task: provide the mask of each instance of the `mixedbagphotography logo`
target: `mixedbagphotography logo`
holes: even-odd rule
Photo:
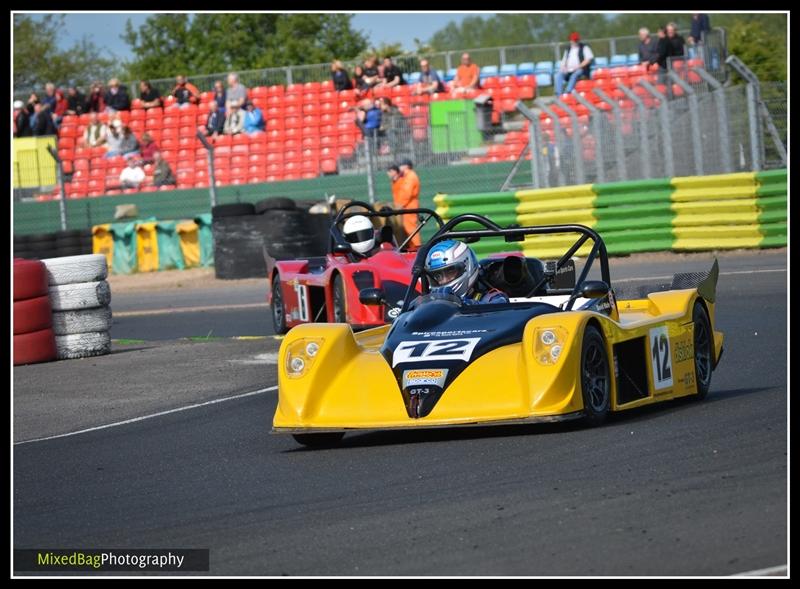
[[[159,571],[164,572],[209,571],[209,549],[14,549],[14,570],[19,571],[103,572],[110,571]]]

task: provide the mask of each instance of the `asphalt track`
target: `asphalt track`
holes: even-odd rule
[[[726,350],[705,402],[673,402],[616,416],[601,428],[585,429],[570,424],[441,430],[432,432],[376,432],[348,435],[338,449],[312,451],[299,447],[291,438],[268,433],[277,398],[274,390],[114,427],[14,447],[14,547],[190,547],[211,549],[211,574],[337,575],[412,574],[494,575],[726,575],[787,563],[787,279],[785,253],[761,256],[729,257],[721,267],[717,309],[718,325],[726,334]],[[658,276],[686,270],[691,261],[620,265],[614,276]],[[276,384],[274,364],[252,372],[252,391]],[[185,313],[161,315],[161,329],[176,329]],[[15,396],[24,392],[24,371],[15,376]],[[176,407],[165,393],[161,408]],[[48,431],[70,431],[65,422]],[[263,345],[273,351],[278,343],[270,339]],[[187,306],[210,303],[191,299]]]

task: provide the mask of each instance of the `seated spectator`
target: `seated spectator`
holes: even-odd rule
[[[85,96],[74,86],[69,86],[67,93],[67,107],[66,114],[71,115],[80,115],[87,111],[87,101]]]
[[[175,185],[178,183],[169,165],[162,157],[161,152],[154,152],[154,165],[153,182],[154,186]]]
[[[227,94],[224,86],[222,80],[217,80],[214,85],[214,101],[216,102],[219,113],[221,115],[224,117],[226,110],[226,102]]]
[[[341,61],[339,60],[334,60],[331,66],[331,73],[334,89],[337,91],[347,90],[352,88],[352,83]]]
[[[89,124],[84,132],[84,140],[87,146],[92,147],[97,147],[106,143],[108,131],[108,127],[99,120],[98,112],[91,112]]]
[[[139,146],[135,136],[132,132],[130,128],[124,125],[121,120],[115,119],[112,123],[110,128],[106,136],[106,142],[107,152],[104,156],[108,158],[123,155],[138,155]]]
[[[52,115],[48,106],[43,103],[35,103],[34,108],[34,114],[31,123],[32,132],[33,136],[40,136],[57,135],[57,130]]]
[[[239,82],[238,74],[234,73],[230,73],[227,79],[228,83],[228,87],[226,95],[226,112],[232,105],[236,105],[238,108],[242,108],[247,100],[247,88]]]
[[[352,84],[353,82],[353,87],[359,94],[363,94],[369,90],[369,86],[367,84],[364,80],[364,73],[363,66],[357,64],[354,68],[353,77]]]
[[[141,158],[143,164],[149,164],[154,162],[154,152],[160,151],[159,147],[148,132],[145,132],[142,136],[140,148]]]
[[[421,74],[418,82],[414,87],[412,91],[414,95],[438,93],[445,91],[444,85],[435,70],[431,68],[429,62],[424,59],[420,61]]]
[[[139,142],[130,127],[123,125],[122,130],[122,140],[120,145],[120,149],[123,156],[139,155]]]
[[[370,56],[365,61],[363,67],[362,85],[368,90],[379,84],[381,80],[377,64],[376,57]]]
[[[244,117],[241,110],[236,102],[230,102],[229,107],[228,114],[227,114],[223,129],[224,134],[234,135],[241,133],[244,127]]]
[[[176,78],[176,85],[172,92],[176,99],[176,104],[182,108],[192,104],[197,104],[199,101],[200,92],[195,86],[187,81],[186,77],[182,75],[178,75]]]
[[[56,86],[52,83],[47,83],[45,86],[45,94],[40,101],[49,108],[51,113],[55,111],[57,101],[56,92]]]
[[[158,90],[152,86],[150,82],[146,80],[142,80],[139,85],[140,93],[139,97],[142,102],[142,106],[144,109],[148,109],[162,106],[162,99]]]
[[[393,87],[407,84],[400,69],[393,62],[391,57],[385,57],[383,63],[383,68],[381,78],[378,85],[390,88]]]
[[[223,133],[225,122],[225,116],[220,110],[216,101],[209,102],[209,113],[205,127],[205,132],[206,136],[211,136],[215,137],[222,133]]]
[[[360,102],[356,110],[356,124],[362,131],[364,138],[368,137],[377,138],[381,124],[382,112],[378,105],[372,100],[368,98]]]
[[[456,75],[451,84],[453,94],[458,95],[462,94],[471,89],[479,88],[479,67],[471,61],[470,55],[467,52],[461,55],[461,65],[457,68]]]
[[[243,129],[245,133],[251,134],[263,132],[265,127],[265,122],[262,111],[250,101],[248,101],[245,108],[243,125]]]
[[[589,46],[580,41],[580,35],[576,32],[572,32],[569,36],[570,47],[565,51],[561,61],[560,68],[555,77],[555,93],[557,96],[563,93],[571,93],[578,81],[583,77],[589,77],[590,73],[590,66],[594,59],[593,54]],[[566,81],[566,88],[564,85]]]
[[[92,84],[89,97],[87,103],[87,111],[99,113],[105,111],[105,91],[101,82],[96,81]]]
[[[57,127],[60,126],[62,120],[68,109],[68,102],[62,90],[58,88],[55,92],[56,102],[55,107],[52,114],[54,123]]]
[[[14,111],[14,137],[27,137],[32,135],[30,124],[30,118],[24,103],[20,100],[18,100],[13,103]]]
[[[104,98],[106,110],[115,112],[120,111],[125,111],[130,110],[130,99],[126,87],[120,84],[119,80],[113,77],[108,84],[109,88],[106,92]]]
[[[127,158],[126,167],[121,171],[119,179],[122,188],[138,188],[144,181],[146,177],[145,173],[142,167],[143,163],[142,161],[135,157]]]

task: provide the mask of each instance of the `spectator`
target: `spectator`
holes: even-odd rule
[[[169,165],[162,157],[161,152],[157,151],[154,154],[154,167],[153,182],[154,186],[176,185],[177,183],[176,179]]]
[[[704,13],[692,13],[691,31],[687,42],[691,45],[696,45],[703,44],[703,33],[709,32],[711,31],[710,20],[708,15]]]
[[[414,95],[444,92],[444,85],[435,70],[431,68],[429,62],[424,59],[420,61],[421,74],[419,81],[415,86],[412,92]]]
[[[143,162],[137,158],[132,157],[127,159],[126,167],[121,171],[119,179],[122,188],[138,188],[144,181],[146,176],[142,167]]]
[[[667,57],[684,57],[684,52],[685,42],[682,36],[678,33],[676,24],[671,22],[666,27],[667,53]]]
[[[244,127],[244,117],[236,101],[232,101],[229,105],[229,110],[224,125],[223,130],[224,134],[234,135],[242,132]]]
[[[371,137],[377,139],[381,124],[382,112],[378,106],[371,99],[367,98],[358,105],[357,110],[356,124],[361,130],[365,138]]]
[[[353,87],[350,79],[341,61],[336,60],[332,62],[331,69],[331,76],[335,90],[339,91],[351,89]]]
[[[33,136],[43,136],[56,135],[57,131],[49,108],[43,103],[35,103],[34,108],[34,113],[31,124],[32,132]]]
[[[56,127],[60,126],[62,120],[68,109],[68,102],[62,89],[58,89],[55,91],[56,103],[52,115]]]
[[[139,147],[138,142],[129,127],[125,126],[120,119],[115,119],[112,124],[106,136],[106,140],[107,152],[104,157],[110,158],[116,156],[137,155]]]
[[[418,208],[418,200],[414,199],[412,192],[413,187],[397,164],[393,164],[388,168],[387,173],[391,182],[393,200],[394,209]],[[403,240],[416,229],[416,215],[402,215],[403,229],[405,233]],[[417,235],[410,243],[418,246],[420,242]]]
[[[228,84],[228,88],[226,96],[226,112],[231,106],[235,105],[239,108],[242,108],[247,100],[247,88],[239,82],[238,74],[234,73],[230,73],[227,78]]]
[[[640,63],[650,65],[657,62],[658,56],[658,38],[650,35],[649,29],[644,27],[639,29],[639,37],[640,41],[639,48],[639,55]]]
[[[382,76],[378,85],[384,86],[389,88],[407,84],[400,69],[392,61],[392,57],[384,57]]]
[[[32,135],[30,124],[30,118],[24,103],[20,100],[18,100],[13,103],[14,111],[14,137],[27,137]]]
[[[148,109],[162,106],[162,99],[158,90],[152,86],[150,82],[146,80],[142,80],[139,84],[140,94],[139,98],[142,102],[142,106],[144,109]]]
[[[364,79],[364,73],[363,66],[359,65],[354,66],[353,81],[353,86],[359,94],[363,94],[369,90],[369,86]]]
[[[205,132],[206,136],[211,136],[215,137],[222,133],[223,133],[225,122],[225,115],[221,112],[217,102],[213,101],[209,103],[209,113],[205,127]]]
[[[40,101],[49,108],[51,113],[55,111],[57,101],[56,92],[56,86],[52,83],[47,83],[45,86],[45,95]]]
[[[375,56],[369,56],[365,61],[363,67],[363,71],[362,84],[366,87],[367,91],[377,85],[381,81],[377,65],[377,61]]]
[[[455,95],[460,95],[471,89],[479,88],[479,67],[472,62],[468,52],[461,55],[461,65],[457,68],[456,75],[452,82],[452,93]]]
[[[404,194],[407,198],[404,208],[419,208],[420,182],[419,178],[413,168],[413,162],[409,159],[403,159],[398,166],[404,182],[406,190]],[[416,229],[416,215],[403,215],[403,222],[404,228],[408,235],[412,234]],[[418,233],[409,243],[418,247],[422,244]]]
[[[84,140],[87,146],[92,147],[97,147],[106,143],[108,132],[108,127],[100,121],[99,116],[97,112],[91,112],[90,117],[90,122],[84,133]]]
[[[195,86],[187,81],[186,77],[182,75],[178,75],[176,78],[176,85],[172,93],[179,107],[183,108],[191,104],[197,104],[199,101],[200,92]]]
[[[139,155],[139,142],[130,127],[123,125],[122,130],[122,134],[121,151],[123,156]]]
[[[32,134],[33,134],[34,125],[36,113],[35,112],[35,107],[40,101],[37,94],[32,93],[29,98],[25,106],[25,110],[28,116],[28,124]]]
[[[78,90],[75,86],[69,86],[67,93],[67,107],[66,114],[71,115],[80,115],[87,111],[87,101],[85,96],[81,93]]]
[[[222,81],[221,80],[217,80],[214,85],[214,99],[217,105],[218,110],[220,115],[224,117],[226,110],[226,98],[227,94]]]
[[[264,132],[265,122],[262,111],[250,101],[248,101],[245,108],[243,126],[243,131],[248,134],[252,134]]]
[[[109,88],[106,92],[104,98],[106,110],[115,111],[113,112],[130,110],[130,99],[126,87],[120,84],[118,79],[112,78],[108,83]]]
[[[399,157],[404,146],[408,145],[411,137],[410,128],[406,119],[397,106],[393,105],[391,101],[388,97],[382,97],[377,100],[381,113],[381,118],[379,130],[379,136],[387,141],[389,150],[395,157]]]
[[[101,82],[95,81],[92,85],[90,94],[87,103],[87,111],[99,113],[105,111],[105,91]]]
[[[154,163],[154,156],[155,152],[160,151],[159,147],[148,132],[144,132],[142,136],[140,148],[142,164],[149,164]]]
[[[594,59],[593,54],[589,46],[580,41],[580,35],[576,32],[572,32],[569,36],[570,48],[566,50],[562,59],[559,71],[556,75],[555,80],[555,92],[557,96],[565,92],[571,94],[578,80],[582,77],[589,77],[590,73],[590,66]],[[565,80],[567,84],[565,89],[564,87]]]

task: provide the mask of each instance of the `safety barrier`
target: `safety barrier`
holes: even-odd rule
[[[452,195],[439,193],[434,199],[439,214],[446,219],[468,212],[484,214],[499,224],[542,225],[546,224],[577,223],[592,227],[602,235],[611,256],[653,251],[696,251],[726,249],[782,247],[787,244],[787,171],[783,169],[764,172],[684,177],[582,185],[512,192]],[[502,240],[486,240],[475,244],[476,253],[483,255],[504,251],[522,251],[531,256],[550,257],[561,255],[574,240],[574,236],[563,234],[530,236],[523,242],[507,243]],[[577,255],[585,255],[591,246],[585,245]]]

